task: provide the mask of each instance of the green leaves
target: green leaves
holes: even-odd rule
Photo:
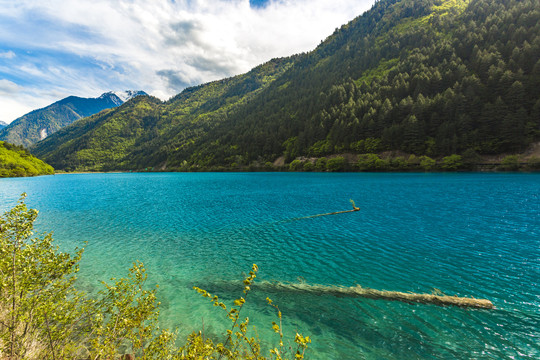
[[[97,315],[90,320],[90,327],[91,331],[88,337],[89,351],[93,358],[114,357],[119,354],[121,348],[128,349],[123,351],[133,354],[139,359],[177,359],[180,355],[175,345],[176,333],[168,330],[159,329],[158,323],[159,311],[159,303],[156,296],[157,286],[151,290],[144,289],[147,278],[146,270],[143,263],[136,261],[130,269],[127,278],[111,279],[112,284],[103,283],[106,289],[101,291],[98,300],[93,302],[90,307],[91,311]],[[209,297],[208,293],[201,291]]]
[[[0,320],[4,326],[0,327],[0,353],[4,353],[14,359],[27,357],[30,351],[44,358],[61,356],[67,348],[75,348],[75,332],[78,320],[82,315],[82,310],[79,306],[81,294],[72,287],[83,250],[76,250],[74,255],[60,252],[53,242],[51,234],[47,234],[42,237],[33,238],[33,224],[38,214],[36,210],[28,209],[24,202],[26,194],[22,194],[21,198],[15,207],[0,217],[0,272],[1,276],[0,289]]]
[[[249,317],[239,318],[258,271],[258,267],[254,264],[248,276],[243,279],[243,296],[233,301],[233,306],[227,307],[217,296],[197,287],[193,288],[215,306],[224,309],[232,326],[226,331],[224,341],[216,344],[200,332],[191,334],[182,348],[178,348],[175,344],[177,333],[160,329],[158,325],[159,305],[157,298],[157,287],[148,290],[145,285],[148,275],[143,264],[136,260],[126,277],[103,283],[104,288],[95,298],[76,290],[76,276],[83,249],[76,249],[73,255],[61,252],[54,243],[51,234],[46,234],[41,237],[33,237],[33,224],[38,214],[36,210],[28,209],[24,201],[27,194],[23,194],[15,207],[0,217],[0,356],[14,360],[25,359],[113,359],[126,352],[142,360],[219,359],[264,359],[258,339],[249,335]],[[273,330],[280,334],[279,349],[270,350],[271,357],[284,360],[283,337],[281,322],[282,314],[268,297],[267,302],[278,310],[279,325],[273,322]],[[301,359],[310,340],[297,334],[294,341],[298,346],[291,358]]]
[[[188,354],[187,359],[202,359],[195,354],[203,353],[212,359],[220,359],[224,357],[228,359],[268,359],[261,354],[261,346],[258,340],[248,335],[250,319],[247,316],[243,321],[239,322],[240,314],[246,302],[246,298],[257,275],[258,269],[258,265],[254,264],[248,276],[243,279],[244,291],[243,289],[244,296],[234,300],[233,305],[227,313],[227,317],[231,320],[232,323],[230,328],[226,330],[225,339],[222,343],[214,344],[210,339],[204,340],[202,333],[193,333],[182,350],[182,355]],[[266,302],[278,310],[279,326],[276,322],[272,322],[272,327],[274,331],[280,335],[279,342],[279,348],[269,349],[271,359],[285,359],[287,351],[284,348],[282,326],[281,328],[282,315],[278,308],[270,298],[266,298]],[[299,334],[296,334],[295,342],[298,348],[291,353],[291,359],[302,359],[310,341],[309,337],[303,337]],[[217,296],[213,296],[206,291],[195,286],[194,289],[205,298],[210,298],[216,307],[220,303]]]
[[[90,299],[88,295],[76,290],[76,276],[83,249],[76,249],[73,255],[61,252],[53,242],[51,234],[33,238],[33,224],[38,214],[36,210],[28,209],[24,201],[25,193],[15,207],[0,217],[0,325],[0,354],[13,359],[65,359],[83,355],[92,359],[100,357],[114,357],[119,354],[120,346],[129,343],[129,351],[142,359],[171,359],[178,354],[174,344],[176,335],[169,331],[159,329],[157,325],[159,310],[155,289],[147,290],[144,285],[147,278],[146,270],[141,262],[135,262],[127,277],[118,280],[114,279],[112,284],[104,283],[105,288],[96,299]]]

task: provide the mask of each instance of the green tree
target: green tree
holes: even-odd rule
[[[454,154],[443,158],[441,162],[441,168],[448,171],[454,171],[458,169],[462,166],[462,158],[460,155]]]
[[[316,160],[315,167],[317,171],[326,171],[326,167],[328,159],[325,157],[323,157]]]
[[[339,157],[332,158],[328,160],[326,166],[327,170],[331,172],[335,172],[344,171],[347,164],[346,160],[344,157],[338,156]]]
[[[331,153],[332,149],[330,142],[327,140],[320,140],[322,141],[318,141],[314,144],[308,149],[308,154],[316,157],[324,155]]]
[[[38,214],[36,210],[28,209],[24,201],[26,194],[23,194],[17,205],[0,217],[0,291],[0,353],[11,359],[36,358],[63,358],[69,351],[78,347],[76,333],[80,329],[77,325],[84,316],[82,295],[72,287],[83,250],[76,250],[75,255],[60,252],[53,242],[51,234],[33,238],[33,224]]]
[[[168,339],[173,340],[175,335],[166,330],[158,331],[159,304],[156,297],[156,288],[148,290],[144,287],[147,277],[146,270],[141,262],[136,262],[129,270],[128,278],[112,279],[113,284],[102,283],[106,289],[100,292],[100,299],[92,305],[92,313],[96,315],[90,317],[92,335],[89,339],[91,353],[93,357],[102,358],[112,358],[117,355],[122,345],[129,344],[127,352],[133,354],[143,359],[158,359],[160,354],[159,349],[150,345]]]
[[[283,143],[283,147],[285,148],[284,153],[285,157],[285,161],[288,162],[292,160],[297,157],[299,152],[298,149],[299,146],[298,137],[295,136],[288,139]]]
[[[477,164],[481,163],[483,159],[482,158],[474,149],[466,149],[462,154],[462,160],[463,164],[467,169],[471,169],[475,167]]]
[[[289,170],[292,171],[299,171],[303,169],[303,162],[300,160],[293,160],[289,165]]]
[[[313,171],[315,169],[315,165],[310,161],[305,161],[303,165],[303,171],[308,171],[306,172]]]
[[[436,161],[428,156],[422,156],[418,159],[420,159],[420,167],[425,170],[428,171],[434,168],[436,164]]]
[[[508,155],[503,158],[499,167],[499,169],[506,171],[516,171],[518,170],[520,166],[519,159],[517,155]]]
[[[14,145],[0,140],[0,177],[21,177],[26,176],[49,175],[54,173],[54,169],[47,164],[31,155],[28,151],[21,146]]]
[[[204,296],[210,298],[215,305],[226,310],[232,325],[222,342],[216,343],[204,338],[201,332],[194,332],[179,349],[175,344],[176,334],[158,327],[159,304],[156,294],[156,288],[149,290],[144,286],[147,279],[146,271],[142,263],[135,262],[127,278],[113,279],[111,284],[104,283],[105,289],[95,298],[90,298],[88,294],[76,290],[76,274],[83,251],[78,249],[73,256],[59,251],[50,234],[33,238],[33,225],[38,212],[25,206],[23,194],[17,205],[0,217],[0,313],[0,357],[12,360],[71,359],[117,359],[124,351],[142,360],[233,359],[268,359],[262,355],[259,341],[248,334],[249,318],[240,319],[240,314],[258,269],[254,264],[249,276],[244,279],[244,296],[234,301],[234,306],[229,307],[203,290],[197,289]],[[297,333],[294,340],[296,347],[290,352],[284,347],[280,309],[267,299],[278,312],[279,325],[274,322],[272,327],[279,335],[279,346],[270,350],[272,359],[302,359],[311,340]]]
[[[376,154],[364,154],[359,156],[358,160],[357,165],[360,171],[372,171],[376,170],[378,171],[385,170],[389,168],[389,163],[386,159],[382,159]]]

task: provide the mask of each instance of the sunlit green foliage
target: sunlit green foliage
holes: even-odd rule
[[[40,238],[33,238],[33,224],[39,212],[25,207],[24,196],[15,207],[0,217],[0,358],[17,359],[35,359],[62,358],[77,347],[76,329],[82,313],[81,309],[82,295],[74,289],[75,274],[78,270],[78,263],[82,254],[82,250],[77,250],[74,255],[60,252],[54,244],[50,233]]]
[[[462,167],[462,159],[460,155],[453,154],[453,155],[448,156],[443,158],[441,167],[445,170],[454,171]]]
[[[427,170],[427,171],[432,169],[436,164],[436,161],[431,158],[427,156],[422,156],[421,155],[419,164],[422,169]]]
[[[254,264],[249,274],[243,281],[244,288],[242,297],[234,300],[233,306],[228,307],[220,300],[218,296],[210,294],[205,290],[195,287],[193,288],[204,297],[209,299],[215,307],[223,309],[232,323],[231,328],[226,331],[225,341],[215,344],[212,340],[202,338],[202,333],[196,333],[192,334],[186,346],[182,349],[184,353],[193,353],[193,349],[200,349],[199,352],[211,358],[221,359],[223,357],[227,359],[267,359],[261,353],[261,347],[259,341],[249,333],[249,317],[241,318],[240,315],[258,271],[258,267]],[[279,341],[278,346],[270,349],[271,358],[276,360],[293,359],[303,359],[306,350],[311,341],[309,337],[304,337],[296,332],[294,341],[296,348],[287,349],[283,344],[282,316],[281,312],[271,299],[266,298],[268,304],[274,307],[277,311],[279,323],[273,322],[272,325],[273,330],[279,335]]]
[[[32,176],[54,174],[54,168],[33,156],[25,149],[21,146],[14,145],[1,141],[0,142],[0,178],[5,177],[17,177]]]
[[[304,166],[302,161],[298,160],[293,160],[289,165],[289,170],[292,171],[297,171],[302,170]]]
[[[330,158],[327,162],[326,166],[328,171],[332,172],[336,172],[343,171],[346,169],[347,163],[345,158],[341,156],[337,156],[339,157]]]
[[[46,234],[41,237],[33,237],[33,224],[36,219],[38,212],[25,206],[24,195],[14,208],[0,217],[0,359],[20,360],[65,359],[117,359],[123,354],[133,355],[136,359],[155,360],[208,359],[302,359],[310,341],[309,337],[296,334],[294,341],[296,348],[284,349],[281,327],[281,313],[277,307],[280,324],[272,326],[280,332],[279,346],[272,349],[268,358],[262,354],[260,341],[250,334],[249,318],[240,316],[258,269],[255,264],[244,281],[243,295],[228,306],[216,296],[196,287],[196,290],[218,307],[223,309],[232,323],[221,342],[207,339],[203,332],[194,332],[183,342],[176,339],[176,333],[158,328],[159,305],[156,288],[148,290],[145,285],[148,276],[142,263],[135,262],[126,278],[111,279],[111,283],[103,283],[104,289],[95,296],[77,290],[76,274],[83,250],[76,250],[74,255],[62,252],[54,245],[51,234]]]

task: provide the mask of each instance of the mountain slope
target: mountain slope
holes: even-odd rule
[[[243,108],[215,131],[194,151],[198,158],[219,155],[220,149],[207,147],[209,141],[220,142],[233,137],[240,154],[247,154],[247,164],[267,154],[269,149],[274,157],[283,152],[290,160],[300,155],[317,156],[345,151],[360,152],[377,152],[387,150],[398,150],[421,155],[439,156],[472,151],[487,154],[520,151],[539,136],[540,118],[540,97],[537,89],[540,84],[540,10],[534,1],[504,1],[496,2],[479,0],[470,2],[458,1],[434,2],[428,1],[380,1],[366,14],[340,29],[314,51],[308,54],[287,73],[270,86],[260,99]],[[365,139],[377,139],[375,149],[365,149]],[[260,118],[266,119],[262,125],[257,122]]]
[[[31,155],[28,151],[21,146],[14,145],[1,141],[0,142],[0,178],[5,177],[21,177],[26,176],[49,175],[54,173],[54,169],[49,165]]]
[[[7,126],[8,124],[2,121],[0,121],[0,130]]]
[[[44,108],[33,111],[15,120],[4,128],[0,130],[0,139],[18,145],[29,146],[43,139],[49,135],[81,118],[92,115],[106,109],[121,105],[125,100],[137,95],[146,95],[146,93],[139,91],[128,91],[116,93],[110,92],[102,94],[99,98],[82,98],[74,96],[67,97]]]
[[[284,155],[287,161],[303,156],[318,157],[339,153],[363,153],[398,152],[435,157],[457,154],[471,156],[520,152],[540,138],[540,21],[540,9],[535,0],[472,0],[382,0],[375,3],[372,9],[335,32],[311,52],[284,59],[275,59],[246,74],[188,89],[166,103],[151,103],[149,111],[139,114],[135,112],[116,113],[115,122],[122,123],[121,118],[135,118],[144,124],[143,131],[117,154],[118,148],[107,147],[107,140],[90,135],[113,119],[105,115],[97,115],[87,133],[80,128],[66,128],[62,136],[52,136],[36,146],[33,150],[56,167],[74,169],[137,169],[154,167],[172,169],[207,169],[219,167],[258,166]],[[82,155],[96,151],[102,154],[113,151],[108,160],[101,154],[95,163],[88,156],[83,164],[78,162]]]
[[[281,59],[276,59],[258,67],[245,74],[187,89],[164,104],[156,98],[145,96],[140,96],[127,102],[118,108],[112,109],[78,121],[36,144],[31,150],[36,154],[41,154],[47,157],[53,165],[61,169],[111,170],[116,169],[137,169],[162,166],[166,164],[169,154],[190,146],[224,119],[229,111],[249,101],[291,66],[295,57]]]

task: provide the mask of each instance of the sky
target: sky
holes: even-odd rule
[[[188,87],[240,74],[273,58],[287,56],[312,50],[337,28],[360,15],[371,7],[375,0],[15,0],[0,0],[0,120],[8,123],[33,110],[43,107],[68,96],[97,97],[107,91],[142,90],[165,101]]]

